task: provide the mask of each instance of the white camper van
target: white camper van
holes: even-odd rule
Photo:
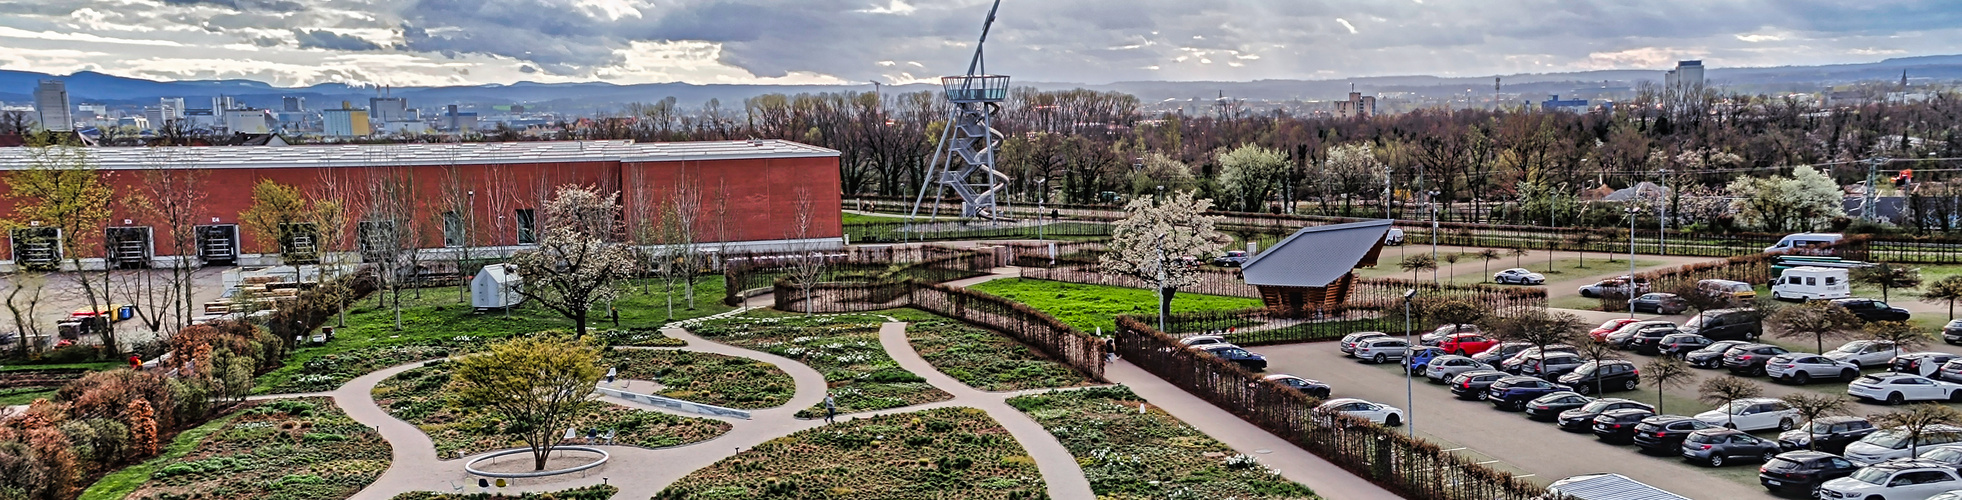
[[[1850,296],[1849,271],[1843,268],[1831,268],[1811,266],[1801,266],[1785,270],[1771,287],[1773,298],[1783,300],[1812,300],[1845,298]]]
[[[1843,239],[1843,234],[1837,233],[1798,233],[1785,236],[1773,246],[1765,248],[1764,252],[1786,252],[1796,250],[1801,251],[1791,253],[1812,254],[1814,253],[1801,250],[1810,247],[1815,247],[1837,243]]]

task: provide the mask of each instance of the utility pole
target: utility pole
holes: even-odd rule
[[[1891,160],[1884,158],[1873,158],[1868,160],[1868,170],[1866,184],[1864,191],[1862,209],[1862,219],[1871,222],[1875,220],[1875,211],[1874,206],[1877,201],[1877,175],[1879,166]]]
[[[1658,254],[1663,255],[1667,255],[1666,250],[1666,231],[1668,208],[1669,200],[1673,197],[1668,187],[1668,177],[1671,172],[1668,168],[1659,170],[1663,186],[1662,197],[1659,201],[1658,208]]]

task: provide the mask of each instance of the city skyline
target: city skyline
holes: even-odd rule
[[[552,82],[791,84],[905,84],[961,72],[988,5],[981,1],[823,0],[787,4],[674,0],[490,0],[485,2],[337,0],[299,2],[284,0],[48,0],[0,4],[0,39],[14,49],[0,56],[0,69],[66,74],[82,71],[160,80],[244,78],[288,87],[332,82],[404,85],[471,85],[525,81]],[[1744,1],[1721,2],[1652,1],[1624,6],[1422,0],[1403,2],[1333,1],[1304,6],[1264,0],[1195,6],[1162,1],[1028,3],[1005,1],[990,45],[991,68],[1024,81],[1074,82],[1317,79],[1397,75],[1465,76],[1619,69],[1663,70],[1684,58],[1719,67],[1847,63],[1954,51],[1950,42],[1962,33],[1962,8],[1931,1],[1883,1],[1859,3]]]

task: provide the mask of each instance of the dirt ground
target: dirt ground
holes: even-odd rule
[[[78,279],[85,274],[99,290],[103,276],[97,272],[81,274],[66,272],[45,275],[38,279],[42,294],[39,303],[27,319],[37,326],[42,334],[52,336],[56,331],[56,323],[67,318],[73,311],[87,309],[88,303]],[[110,293],[114,303],[143,305],[152,301],[143,299],[136,282],[147,277],[158,283],[168,283],[169,270],[115,271],[110,278]],[[223,292],[223,274],[232,267],[206,267],[192,273],[193,316],[202,315],[204,302],[217,300]],[[0,275],[0,306],[12,294],[14,302],[26,316],[28,299],[37,284],[17,274]],[[140,316],[114,324],[119,344],[126,345],[155,339]],[[0,307],[0,335],[12,340],[18,331],[15,315],[11,308]],[[86,334],[79,342],[86,344],[100,344],[100,337]],[[13,346],[15,341],[9,341],[7,347]],[[14,292],[24,285],[26,289]]]

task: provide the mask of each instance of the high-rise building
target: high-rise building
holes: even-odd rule
[[[477,127],[478,115],[474,112],[458,112],[458,105],[446,105],[444,114],[440,122],[443,129],[456,132],[467,132],[472,131]]]
[[[211,99],[213,103],[212,109],[215,114],[221,114],[225,111],[236,109],[238,108],[233,97],[221,95]]]
[[[1336,103],[1336,116],[1342,118],[1366,118],[1376,114],[1376,97],[1363,95],[1359,92],[1351,91],[1346,101],[1340,101]]]
[[[339,109],[328,109],[323,112],[323,133],[328,136],[345,137],[371,136],[370,117],[367,110],[355,109],[349,103],[344,101]]]
[[[1681,95],[1699,94],[1705,85],[1704,68],[1700,60],[1679,61],[1677,67],[1665,73],[1664,83],[1665,91]]]
[[[164,120],[178,120],[183,118],[186,108],[185,98],[178,97],[176,98],[160,98],[160,107],[164,109]],[[153,124],[160,126],[164,124],[160,122],[153,122]]]
[[[369,98],[369,113],[372,118],[384,122],[405,120],[407,109],[406,98],[382,97]]]
[[[42,127],[48,130],[65,132],[74,130],[74,121],[71,113],[69,95],[65,87],[65,83],[59,80],[40,80],[34,94],[35,103],[39,121]]]
[[[294,113],[306,111],[305,104],[305,98],[302,96],[282,96],[283,112]]]

